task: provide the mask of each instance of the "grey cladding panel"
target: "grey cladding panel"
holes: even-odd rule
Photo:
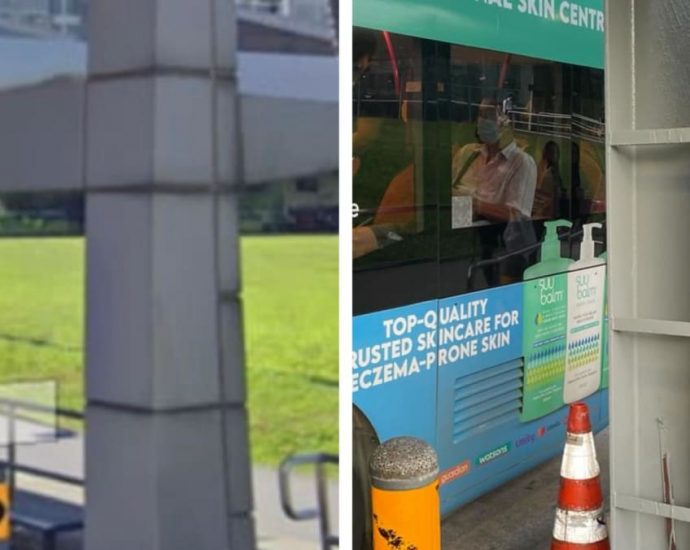
[[[0,91],[0,185],[0,191],[67,189],[79,189],[83,187],[83,133],[85,86],[84,81],[76,78],[50,81],[38,85]]]
[[[616,495],[663,503],[662,452],[670,455],[670,479],[677,506],[690,504],[690,434],[686,426],[690,411],[690,294],[687,290],[690,252],[687,242],[690,231],[690,147],[686,133],[690,122],[690,109],[685,108],[690,88],[690,3],[684,0],[607,0],[607,25],[606,104],[609,135],[607,145],[607,187],[610,312],[614,329],[610,336],[610,362],[611,488],[612,498],[611,525],[613,550],[662,550],[668,548],[665,518],[661,517],[664,508],[651,505],[637,512],[616,504]],[[675,523],[678,548],[690,548],[690,525],[679,519]],[[647,145],[628,145],[635,142]]]
[[[683,108],[687,101],[690,78],[690,64],[688,60],[690,45],[690,3],[685,0],[638,0],[634,2],[635,16],[635,50],[636,112],[637,128],[670,128],[690,126],[690,109]]]
[[[639,317],[690,322],[690,293],[685,291],[687,280],[687,247],[680,246],[680,240],[685,240],[683,236],[690,234],[690,145],[640,147],[630,159],[635,163],[635,178],[628,183],[635,198],[633,230],[637,257],[636,265],[639,292],[636,297]]]
[[[338,166],[338,140],[333,137],[337,135],[339,110],[337,102],[322,102],[291,100],[276,98],[246,96],[241,98],[240,102],[242,115],[241,126],[243,141],[245,183],[255,183],[306,176],[310,176],[336,170]]]

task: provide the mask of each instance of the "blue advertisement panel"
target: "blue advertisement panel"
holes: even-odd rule
[[[490,444],[484,439],[484,434],[518,417],[521,405],[522,367],[522,285],[518,284],[439,301],[439,333],[438,430],[437,447],[442,475],[442,497],[451,482],[470,476],[474,477],[478,467],[491,463],[512,450],[511,437],[503,436],[506,441],[492,439]]]
[[[446,513],[561,452],[565,437],[566,407],[547,408],[540,414],[527,419],[524,413],[531,385],[525,372],[525,337],[527,328],[533,321],[532,301],[525,293],[531,281],[356,317],[353,322],[353,400],[373,425],[381,441],[403,435],[420,437],[435,447],[439,455],[442,510]],[[600,392],[597,384],[582,397],[588,405],[595,432],[607,424],[607,391]],[[562,339],[572,323],[563,322]]]
[[[483,368],[488,364],[499,364],[518,358],[522,353],[522,285],[518,284],[440,300],[439,305],[439,345],[438,362],[442,371],[447,367],[461,368],[461,374],[466,375]]]
[[[370,420],[375,419],[375,428],[381,441],[400,435],[416,436],[435,446],[437,342],[438,301],[430,301],[409,306],[356,317],[353,321],[353,348],[352,359],[353,401]]]

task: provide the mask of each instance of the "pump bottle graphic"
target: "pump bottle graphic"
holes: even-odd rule
[[[526,269],[523,275],[523,280],[533,279],[533,278],[550,276],[567,271],[573,260],[569,258],[565,258],[561,256],[561,245],[558,234],[558,227],[572,227],[572,222],[565,220],[556,220],[543,223],[546,231],[544,241],[541,246],[541,254],[540,261],[536,264]]]
[[[523,422],[535,419],[559,409],[563,404],[562,396],[566,354],[565,346],[567,319],[567,277],[572,260],[561,256],[561,245],[558,234],[558,227],[572,227],[571,221],[563,220],[545,222],[545,237],[541,247],[541,255],[540,262],[525,270],[523,277],[523,308],[524,328],[523,332],[524,376],[524,394],[521,418]]]
[[[592,236],[593,229],[603,227],[598,222],[583,225],[584,235],[580,247],[580,259],[570,265],[568,276],[568,315],[565,374],[563,399],[565,403],[571,403],[585,398],[598,390],[601,382],[602,327],[605,287],[605,264],[602,259],[595,256],[595,243]]]

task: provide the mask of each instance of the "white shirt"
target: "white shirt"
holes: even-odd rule
[[[525,218],[531,218],[536,188],[537,172],[536,164],[531,156],[519,149],[516,143],[513,141],[489,160],[487,145],[471,144],[460,149],[453,157],[452,175],[454,184],[453,195],[471,195],[477,199],[487,203],[505,205],[517,211]],[[460,182],[456,181],[461,171],[478,150],[479,154],[471,162]]]

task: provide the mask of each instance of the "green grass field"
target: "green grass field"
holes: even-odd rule
[[[258,463],[275,464],[288,453],[300,451],[337,451],[338,399],[338,269],[337,236],[259,236],[242,238],[242,267],[249,399],[253,460]],[[84,249],[83,239],[0,239],[0,381],[54,378],[60,383],[60,406],[79,410],[83,407]]]
[[[245,331],[247,346],[250,419],[254,461],[261,463],[273,464],[291,452],[304,451],[320,451],[337,452],[338,436],[338,236],[244,237],[242,243]]]

